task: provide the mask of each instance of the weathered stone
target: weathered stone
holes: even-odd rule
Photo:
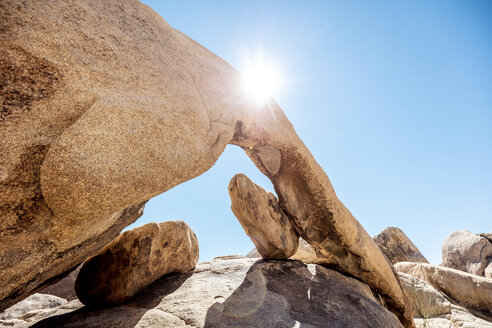
[[[397,271],[409,274],[417,278],[427,281],[435,288],[449,297],[452,302],[465,308],[477,316],[488,321],[492,321],[492,280],[455,269],[432,265],[423,263],[405,262],[401,262],[394,265]]]
[[[84,308],[78,311],[43,320],[32,327],[119,327],[123,328],[183,327],[191,328],[212,327],[304,327],[308,328],[321,327],[340,327],[393,328],[402,327],[397,318],[390,312],[380,305],[367,285],[357,280],[317,265],[307,265],[299,261],[257,261],[253,259],[230,259],[198,264],[193,272],[164,278],[156,282],[124,304],[103,310]]]
[[[419,319],[415,319],[415,321],[417,328],[492,328],[492,323],[489,322],[482,319],[478,318],[464,309],[462,308],[454,308],[451,310],[451,314],[447,315],[446,318],[437,318]]]
[[[299,241],[299,235],[291,223],[290,220],[280,207],[276,198],[272,193],[268,193],[262,188],[254,183],[243,174],[237,174],[231,180],[228,188],[231,201],[231,209],[247,234],[255,245],[260,255],[266,259],[284,259],[289,257],[295,253],[297,249]]]
[[[128,299],[164,275],[170,273],[183,273],[192,270],[198,261],[198,244],[195,234],[183,221],[171,221],[160,223],[150,223],[132,230],[124,232],[94,256],[88,259],[83,265],[77,277],[75,288],[78,297],[85,305],[104,305],[122,302]]]
[[[328,177],[295,132],[294,128],[278,105],[271,99],[260,106],[240,92],[239,73],[222,60],[170,26],[150,8],[136,1],[79,1],[3,0],[0,5],[0,29],[2,44],[0,48],[1,97],[9,104],[0,129],[1,206],[3,219],[0,228],[0,309],[30,294],[50,279],[74,267],[107,242],[106,235],[114,236],[123,210],[147,200],[205,172],[213,165],[228,143],[241,146],[263,173],[271,179],[283,210],[295,223],[302,237],[319,251],[337,259],[337,269],[368,283],[407,327],[412,327],[411,312],[396,273],[367,233],[337,197]]]
[[[290,260],[298,260],[303,262],[307,264],[313,264],[330,265],[338,261],[332,256],[327,258],[324,254],[321,254],[318,250],[301,238],[299,238],[299,245],[295,254],[289,257]],[[261,256],[255,247],[245,257],[254,258],[261,258]]]
[[[386,257],[394,264],[398,262],[408,261],[409,262],[421,262],[428,263],[427,259],[424,257],[418,249],[404,233],[401,229],[394,227],[388,227],[379,234],[373,238]]]
[[[485,277],[491,279],[492,279],[492,260],[485,269],[484,272]]]
[[[447,267],[456,269],[481,276],[485,275],[485,269],[492,258],[492,245],[487,238],[473,234],[467,231],[459,230],[458,231],[454,231],[447,237],[442,245],[442,265]]]
[[[62,298],[51,295],[36,293],[0,313],[0,327],[19,328],[26,328],[43,319],[52,316],[63,314],[80,308],[83,305],[77,300],[73,300],[69,302]]]
[[[405,273],[399,272],[399,276],[405,289],[410,296],[414,311],[414,317],[419,318],[429,318],[442,316],[451,313],[452,304],[437,290],[425,281]]]

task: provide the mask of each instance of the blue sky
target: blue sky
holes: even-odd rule
[[[400,227],[433,264],[441,263],[441,243],[452,230],[463,229],[476,233],[492,231],[492,1],[196,1],[175,1],[144,1],[174,26],[240,70],[245,56],[255,56],[260,53],[278,66],[285,80],[276,98],[295,127],[298,134],[330,177],[338,196],[372,236],[389,226]],[[223,255],[247,253],[253,246],[232,213],[227,188],[230,178],[237,173],[243,173],[268,190],[273,191],[271,184],[253,165],[239,147],[229,146],[211,170],[149,201],[144,214],[132,227],[155,221],[182,219],[190,225],[197,235],[200,245],[200,261]]]

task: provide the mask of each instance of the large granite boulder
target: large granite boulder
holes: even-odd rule
[[[87,260],[83,265],[77,277],[75,284],[75,290],[80,301],[87,305],[97,306],[120,303],[130,298],[162,276],[171,273],[183,273],[192,270],[195,266],[199,258],[198,241],[192,230],[182,221],[170,221],[161,223],[152,223],[124,232],[95,255]]]
[[[422,263],[406,262],[395,263],[396,271],[406,273],[427,282],[440,292],[444,294],[454,303],[466,309],[478,317],[492,322],[492,279],[489,279],[454,269]]]
[[[325,254],[337,254],[336,269],[368,283],[384,300],[405,326],[412,327],[411,311],[396,273],[368,234],[337,197],[328,177],[298,136],[280,107],[270,98],[261,106],[240,92],[240,74],[228,64],[186,36],[170,27],[162,18],[148,7],[134,0],[112,1],[67,0],[3,0],[0,5],[0,29],[2,44],[0,48],[0,97],[6,106],[0,120],[0,204],[2,219],[0,226],[0,309],[8,306],[52,282],[96,252],[133,220],[141,207],[143,202],[205,172],[214,164],[228,143],[242,147],[257,166],[273,183],[283,210],[295,224],[303,239]]]
[[[459,230],[457,231],[453,231],[445,240],[442,245],[442,265],[447,267],[456,269],[481,276],[485,276],[485,270],[492,259],[492,244],[486,237],[474,234],[468,231]]]
[[[243,174],[237,174],[231,180],[228,188],[231,201],[231,209],[247,234],[255,245],[260,255],[266,259],[284,259],[293,255],[297,251],[299,240],[299,235],[294,226],[288,217],[280,207],[276,198],[272,193],[268,193],[262,188],[254,183]]]
[[[274,328],[287,327],[335,327],[396,328],[402,326],[394,315],[382,306],[367,284],[317,265],[308,265],[298,261],[261,261],[243,258],[244,259],[215,260],[211,262],[198,264],[193,272],[167,277],[159,280],[125,303],[108,309],[82,308],[74,312],[46,319],[33,326],[37,328],[44,327],[136,327],[142,328],[165,327],[236,327],[270,327]]]
[[[401,229],[394,227],[388,227],[379,234],[373,238],[376,243],[388,259],[394,264],[400,262],[421,262],[428,263],[427,259],[423,256],[419,250],[405,234]]]

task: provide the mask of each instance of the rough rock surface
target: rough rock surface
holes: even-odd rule
[[[252,182],[249,178],[242,174],[237,174],[231,179],[228,189],[231,200],[231,209],[247,234],[255,245],[260,255],[266,259],[285,259],[293,255],[297,251],[299,240],[299,235],[288,217],[280,207],[274,194],[267,192],[262,188]]]
[[[73,312],[43,320],[32,327],[129,327],[149,328],[158,327],[270,327],[274,328],[287,327],[338,327],[393,328],[402,327],[398,320],[394,315],[379,304],[366,284],[317,265],[307,265],[299,261],[266,261],[242,258],[244,259],[216,260],[209,263],[199,263],[193,272],[162,278],[124,304],[103,310],[83,308]]]
[[[492,260],[485,269],[484,272],[485,277],[491,279],[492,279]]]
[[[427,282],[439,291],[447,296],[452,303],[462,306],[475,315],[485,320],[492,321],[492,279],[489,279],[454,269],[422,263],[405,262],[401,262],[394,265],[398,272],[406,273]]]
[[[24,328],[29,326],[36,322],[48,317],[69,312],[81,307],[82,305],[77,299],[69,302],[62,298],[51,295],[36,293],[0,313],[0,327],[7,327]]]
[[[451,313],[452,304],[446,299],[442,293],[437,290],[431,285],[425,281],[405,273],[399,272],[399,275],[405,289],[408,293],[410,295],[414,310],[414,317],[419,318],[439,317]]]
[[[479,318],[470,313],[462,308],[453,308],[450,313],[444,318],[436,318],[422,319],[416,318],[415,321],[417,328],[492,328],[492,323]]]
[[[492,259],[492,243],[485,237],[480,236],[464,230],[459,230],[457,231],[453,231],[445,240],[442,245],[442,265],[447,267],[456,269],[481,276],[485,276],[485,269]]]
[[[75,288],[74,287],[77,276],[82,266],[83,265],[79,265],[76,269],[71,272],[65,277],[60,280],[54,284],[47,287],[37,292],[43,294],[48,294],[60,297],[65,299],[69,301],[77,299],[75,292]]]
[[[437,290],[425,281],[405,273],[399,272],[400,278],[406,291],[411,295],[415,318],[416,326],[420,328],[485,328],[487,327],[492,328],[492,323],[486,321],[473,315],[469,311],[462,307],[451,303],[444,294]]]
[[[0,310],[34,292],[53,278],[73,268],[99,249],[127,225],[120,217],[124,211],[203,173],[213,165],[228,143],[242,147],[259,169],[271,179],[283,210],[295,223],[302,237],[323,254],[335,254],[337,269],[368,283],[407,327],[413,327],[412,315],[396,273],[368,234],[337,197],[328,177],[298,136],[280,107],[271,99],[260,107],[240,92],[239,73],[222,60],[170,26],[150,8],[136,1],[86,0],[51,1],[3,0],[0,5],[0,29],[2,44],[0,48],[0,95],[7,107],[1,116],[0,143],[0,201],[2,212],[0,248]]]
[[[75,283],[75,290],[80,301],[87,305],[104,305],[122,302],[128,299],[164,275],[170,273],[183,273],[192,270],[195,266],[199,257],[198,242],[194,233],[183,221],[171,221],[159,223],[152,223],[124,232],[95,255],[87,260],[82,267]]]
[[[393,264],[406,261],[411,262],[421,262],[428,263],[427,259],[424,257],[418,249],[404,233],[401,229],[394,227],[388,227],[379,234],[373,238],[376,243],[385,255]]]
[[[315,264],[328,265],[336,263],[336,259],[333,258],[333,256],[327,257],[323,254],[322,254],[315,248],[311,245],[307,243],[304,239],[300,238],[299,241],[299,245],[295,254],[289,257],[288,259],[293,260],[298,260],[308,264]],[[254,258],[262,258],[262,257],[255,247],[245,257]]]

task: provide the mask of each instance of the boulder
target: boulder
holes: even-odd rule
[[[451,313],[452,303],[448,301],[444,295],[427,282],[408,274],[399,271],[399,275],[405,289],[410,296],[414,311],[414,317],[428,319],[428,318],[444,316]]]
[[[419,250],[404,233],[401,229],[394,227],[388,227],[379,234],[373,238],[376,243],[385,255],[393,264],[406,261],[411,262],[421,262],[428,263],[427,259],[423,256]]]
[[[81,268],[75,283],[75,290],[80,301],[87,305],[98,306],[119,303],[127,300],[159,278],[169,273],[183,273],[192,270],[198,261],[198,244],[195,234],[183,221],[170,221],[161,223],[152,223],[124,232],[94,256],[88,259]]]
[[[242,147],[255,164],[273,183],[282,209],[295,224],[303,239],[325,255],[335,254],[337,269],[368,284],[378,293],[406,327],[413,327],[412,312],[406,301],[399,279],[373,240],[338,198],[329,178],[297,135],[291,123],[272,98],[261,105],[240,92],[240,75],[233,67],[169,25],[157,13],[138,1],[85,0],[51,1],[3,0],[0,6],[0,82],[0,96],[6,105],[0,120],[0,207],[2,214],[0,229],[0,309],[7,307],[55,280],[96,252],[130,223],[123,218],[126,209],[137,211],[143,202],[207,171],[216,161],[228,143]]]
[[[397,318],[382,306],[374,296],[367,284],[317,265],[308,265],[298,261],[261,261],[243,258],[239,259],[219,260],[198,264],[194,271],[188,273],[166,277],[157,281],[130,300],[120,305],[105,310],[86,308],[70,313],[46,319],[33,326],[37,328],[46,327],[138,327],[142,328],[165,327],[232,327],[326,327],[340,327],[391,328],[402,327]]]
[[[485,269],[484,272],[485,277],[491,279],[492,279],[492,260]]]
[[[73,311],[81,307],[83,305],[77,300],[73,300],[69,302],[62,298],[46,294],[36,293],[0,313],[0,327],[26,328],[43,319],[48,317]]]
[[[228,188],[231,201],[231,209],[247,234],[255,245],[260,255],[266,259],[284,259],[289,257],[295,253],[298,247],[299,239],[299,235],[288,217],[280,207],[276,198],[272,193],[268,193],[262,188],[252,182],[249,178],[242,174],[237,174],[231,180]]]
[[[318,250],[301,238],[299,238],[299,244],[296,253],[287,259],[294,260],[298,260],[308,264],[313,264],[328,265],[336,263],[336,259],[332,256],[328,257],[324,254],[321,254]],[[262,257],[255,247],[245,257],[254,258],[260,258]]]
[[[462,308],[453,308],[450,313],[444,318],[430,318],[426,319],[416,318],[415,321],[417,328],[492,328],[492,323],[479,318],[470,313]]]
[[[480,276],[485,276],[485,269],[492,258],[492,243],[485,237],[480,236],[464,230],[457,230],[459,231],[454,231],[447,237],[442,245],[442,264],[443,266],[460,270]]]
[[[454,269],[422,263],[405,262],[401,262],[394,265],[397,271],[409,274],[427,282],[440,292],[444,294],[455,304],[462,306],[475,315],[485,320],[492,321],[492,279],[489,279]]]
[[[484,320],[472,314],[465,308],[451,302],[446,295],[436,289],[426,281],[405,273],[399,271],[399,275],[405,289],[411,297],[414,308],[415,323],[418,328],[441,328],[485,328],[487,327],[492,328],[492,323]]]

